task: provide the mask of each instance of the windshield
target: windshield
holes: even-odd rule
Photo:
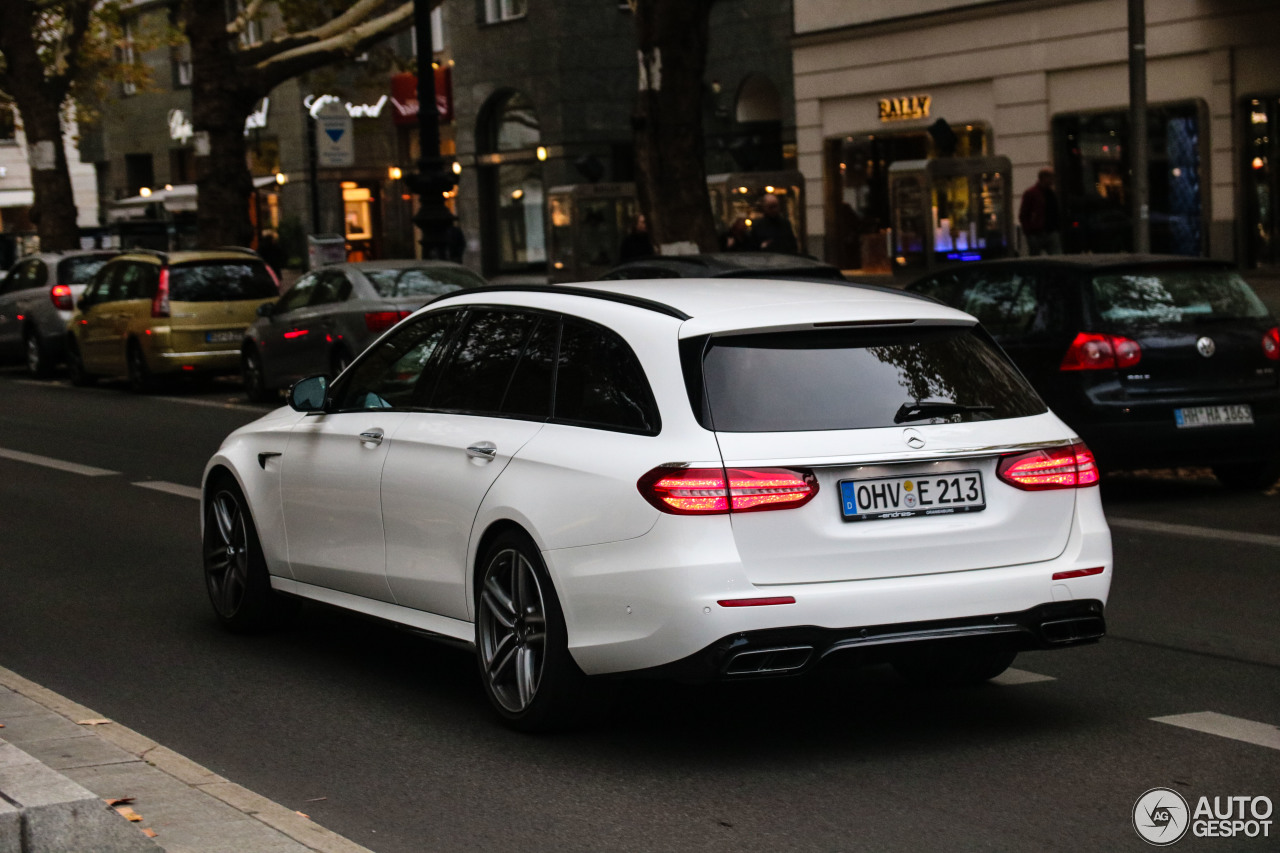
[[[703,350],[685,345],[685,376],[704,388],[690,388],[690,400],[703,400],[700,420],[704,426],[723,432],[772,432],[865,429],[911,424],[968,422],[1029,416],[1046,412],[1046,406],[986,334],[970,326],[911,327],[907,328],[785,332],[701,338],[706,348],[700,377],[692,360]]]
[[[1206,321],[1266,318],[1267,308],[1239,275],[1232,271],[1209,269],[1170,269],[1170,270],[1101,275],[1092,278],[1092,289],[1101,318],[1114,326],[1175,325]]]
[[[278,296],[278,290],[264,263],[260,261],[228,261],[224,262],[202,262],[173,266],[170,270],[170,298],[176,302],[209,302],[272,298]]]
[[[385,298],[409,296],[436,296],[463,289],[482,286],[487,282],[468,270],[446,267],[426,268],[362,270],[373,284],[379,295]]]

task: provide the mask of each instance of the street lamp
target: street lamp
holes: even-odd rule
[[[448,233],[453,217],[444,202],[444,194],[453,189],[457,178],[440,155],[439,120],[435,87],[435,77],[431,61],[433,40],[431,23],[432,7],[430,0],[414,0],[414,25],[418,57],[417,91],[420,158],[417,162],[417,171],[407,179],[410,189],[419,196],[420,204],[412,222],[420,229],[423,258],[448,259]]]

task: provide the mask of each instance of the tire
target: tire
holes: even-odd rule
[[[1016,651],[999,646],[979,645],[969,645],[910,651],[894,662],[894,669],[908,682],[917,686],[949,687],[979,684],[996,677],[1008,669],[1016,657]]]
[[[275,627],[296,610],[298,602],[273,591],[265,560],[253,520],[242,492],[228,476],[213,481],[206,501],[202,555],[206,586],[215,615],[222,626],[234,633],[256,633]]]
[[[82,358],[74,338],[69,337],[67,347],[67,366],[72,384],[79,387],[87,387],[96,384],[97,377],[87,371],[84,366]]]
[[[276,389],[267,387],[260,354],[254,349],[250,348],[245,350],[242,354],[242,374],[246,395],[251,402],[260,403],[269,402],[278,396]]]
[[[147,364],[145,356],[140,346],[135,341],[130,341],[126,352],[127,375],[129,386],[134,392],[146,394],[153,393],[158,389],[158,383]]]
[[[1242,463],[1221,464],[1212,466],[1213,473],[1224,487],[1237,491],[1265,491],[1275,485],[1280,478],[1280,458]]]
[[[27,329],[24,335],[24,342],[26,354],[26,363],[29,374],[38,379],[46,379],[52,375],[54,360],[47,344],[36,329]]]
[[[487,550],[478,565],[476,599],[476,649],[482,685],[494,711],[510,727],[527,733],[567,728],[579,722],[587,707],[587,679],[568,653],[566,628],[561,607],[537,548],[526,535],[513,531],[500,535]]]

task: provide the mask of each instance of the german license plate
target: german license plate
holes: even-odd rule
[[[211,343],[226,343],[239,342],[242,338],[244,333],[240,330],[223,330],[219,331],[211,331],[206,333],[206,342]]]
[[[1173,411],[1177,428],[1189,428],[1226,425],[1249,425],[1254,423],[1250,404],[1236,404],[1234,405],[1222,405],[1180,408]]]
[[[859,480],[847,480],[839,482],[843,518],[847,521],[880,520],[981,511],[985,508],[985,496],[981,473],[977,471],[962,471],[926,476],[888,477]]]

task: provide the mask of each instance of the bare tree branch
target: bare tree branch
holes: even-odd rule
[[[242,12],[231,22],[227,25],[227,32],[232,35],[238,35],[246,29],[248,25],[259,12],[265,1],[266,0],[250,0]]]
[[[354,27],[347,27],[322,39],[279,53],[258,62],[254,67],[270,89],[287,79],[309,70],[331,63],[336,55],[353,55],[359,53],[394,33],[406,29],[412,22],[413,2],[406,2],[392,11]],[[330,26],[313,29],[311,33],[331,30]]]

